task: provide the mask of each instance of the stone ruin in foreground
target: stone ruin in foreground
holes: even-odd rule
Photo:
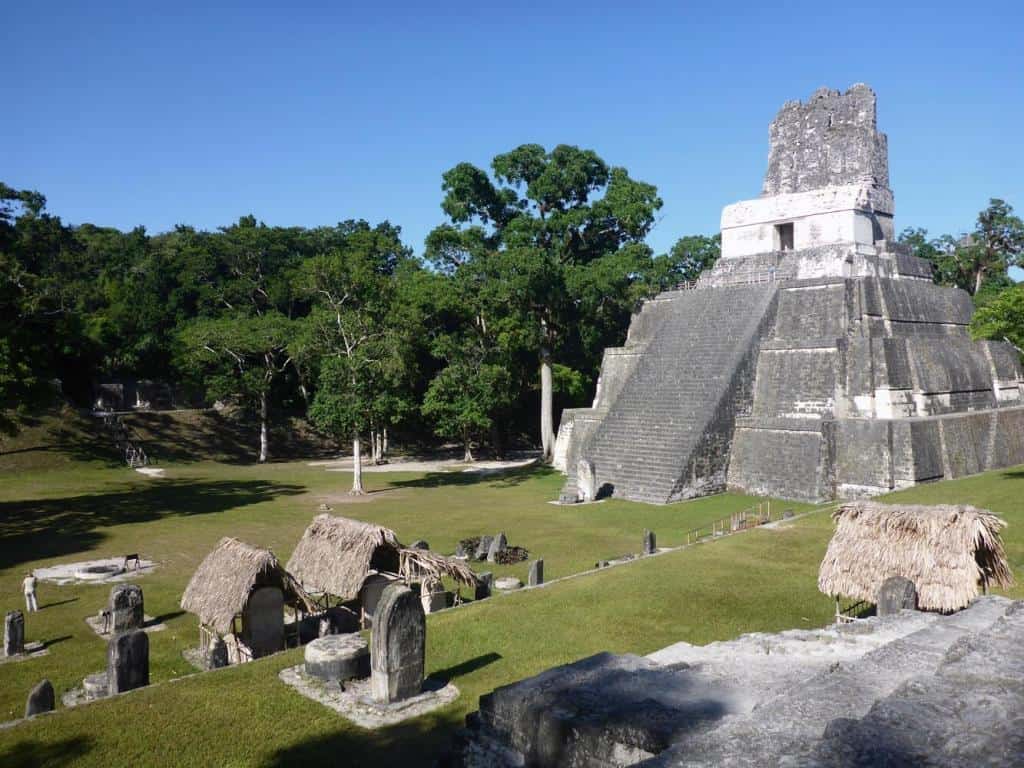
[[[787,102],[771,124],[769,163],[761,197],[726,206],[721,217],[722,258],[692,286],[663,293],[646,303],[632,321],[624,347],[606,349],[593,408],[563,411],[555,462],[568,474],[562,501],[588,500],[601,491],[632,500],[665,503],[735,488],[749,493],[812,501],[871,495],[910,485],[1024,463],[1024,416],[1021,361],[1009,343],[970,340],[971,297],[965,291],[933,285],[931,266],[894,241],[894,201],[889,185],[886,136],[876,130],[876,96],[869,87],[857,84],[844,94],[822,88],[807,103]]]
[[[1024,602],[990,596],[953,615],[907,611],[817,630],[793,630],[774,635],[754,634],[701,647],[681,642],[644,657],[604,653],[548,671],[481,696],[479,712],[470,716],[441,765],[447,768],[555,768],[566,766],[669,768],[764,768],[852,768],[856,766],[1020,766],[1024,755],[1024,732],[1019,725],[1024,706]]]

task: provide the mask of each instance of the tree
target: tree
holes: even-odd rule
[[[366,222],[348,222],[348,234],[341,245],[306,261],[300,268],[299,284],[301,293],[314,302],[309,316],[302,321],[302,329],[293,346],[310,367],[319,369],[318,386],[308,413],[316,426],[339,440],[344,436],[352,441],[354,468],[352,494],[362,494],[362,437],[369,432],[373,435],[400,415],[407,402],[402,395],[408,372],[407,361],[408,346],[416,329],[396,300],[398,267],[411,261],[411,254],[399,239],[401,230],[385,222],[372,229]]]
[[[423,414],[434,423],[435,433],[444,438],[459,441],[464,445],[464,461],[473,462],[472,443],[495,426],[494,416],[510,405],[513,396],[512,379],[508,366],[486,361],[487,349],[468,337],[463,346],[449,349],[446,355],[449,362],[431,381],[425,394],[422,409]]]
[[[668,253],[660,255],[654,258],[645,277],[650,288],[649,293],[654,294],[661,291],[669,290],[680,284],[694,281],[700,277],[701,273],[714,266],[721,254],[721,234],[712,236],[700,235],[688,235],[677,240]]]
[[[1015,346],[1020,353],[1024,356],[1024,284],[1017,284],[1001,292],[984,306],[978,309],[972,317],[970,329],[973,337],[977,339],[988,339],[1000,341],[1008,341]]]
[[[925,229],[905,229],[897,240],[911,246],[914,255],[927,259],[935,265],[935,281],[940,284],[959,287],[976,297],[1002,289],[1011,283],[1008,277],[1008,267],[1020,265],[1024,248],[1024,222],[1013,214],[1013,207],[1001,199],[992,198],[988,207],[979,213],[974,231],[958,238],[947,235],[929,240]]]
[[[236,397],[256,410],[260,425],[259,463],[265,463],[269,457],[269,428],[271,392],[292,363],[288,350],[295,333],[295,324],[276,310],[253,316],[239,314],[207,319],[201,318],[186,324],[178,335],[183,348],[181,362],[205,380],[208,396],[212,399]]]
[[[461,163],[443,174],[443,209],[451,222],[436,228],[427,239],[428,256],[445,274],[467,271],[492,278],[487,282],[477,279],[477,288],[489,298],[481,303],[493,310],[492,320],[504,319],[506,351],[515,356],[517,346],[529,348],[538,364],[541,394],[540,431],[543,458],[550,460],[554,445],[553,403],[556,357],[579,363],[587,358],[589,348],[605,340],[613,326],[619,334],[635,302],[629,288],[651,256],[643,242],[661,205],[654,186],[631,179],[624,168],[609,167],[595,152],[561,144],[549,152],[539,145],[529,143],[492,159],[493,179],[470,163]]]

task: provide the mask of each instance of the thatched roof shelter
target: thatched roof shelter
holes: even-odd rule
[[[916,585],[919,608],[927,610],[952,611],[965,607],[979,592],[979,587],[1011,587],[1013,579],[999,534],[1006,523],[992,512],[969,506],[944,505],[928,506],[887,504],[859,501],[842,505],[832,514],[837,526],[820,568],[818,586],[823,593],[837,597],[842,596],[874,603],[879,589],[887,578],[897,575],[911,580]]]
[[[466,584],[475,584],[477,580],[473,570],[456,561],[428,551],[403,547],[392,530],[381,526],[326,514],[321,514],[315,517],[304,533],[287,564],[287,569],[309,592],[327,594],[345,600],[356,598],[368,574],[374,572],[398,574],[407,580],[424,576],[448,576]]]
[[[276,586],[284,592],[286,601],[313,610],[316,606],[300,585],[282,566],[271,550],[255,547],[230,537],[224,537],[202,562],[194,574],[181,599],[182,609],[197,615],[201,623],[221,633],[231,632],[233,619],[243,611],[253,590],[263,587]]]

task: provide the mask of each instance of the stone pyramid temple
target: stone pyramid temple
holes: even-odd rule
[[[887,137],[876,129],[876,94],[863,84],[843,92],[821,89],[807,103],[787,102],[771,124],[769,160],[761,197],[726,206],[721,216],[722,258],[693,284],[657,295],[633,317],[624,347],[606,349],[593,407],[563,411],[556,450],[556,465],[568,473],[562,501],[588,500],[604,494],[645,502],[665,503],[731,489],[806,501],[871,495],[910,485],[1024,463],[1024,376],[1016,350],[1004,342],[973,341],[967,331],[974,305],[966,292],[933,284],[931,266],[894,241],[894,197],[889,187]]]

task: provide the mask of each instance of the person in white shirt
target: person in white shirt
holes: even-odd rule
[[[23,587],[26,604],[26,610],[29,612],[37,612],[38,608],[36,592],[36,588],[37,580],[33,572],[29,572],[23,580]]]

